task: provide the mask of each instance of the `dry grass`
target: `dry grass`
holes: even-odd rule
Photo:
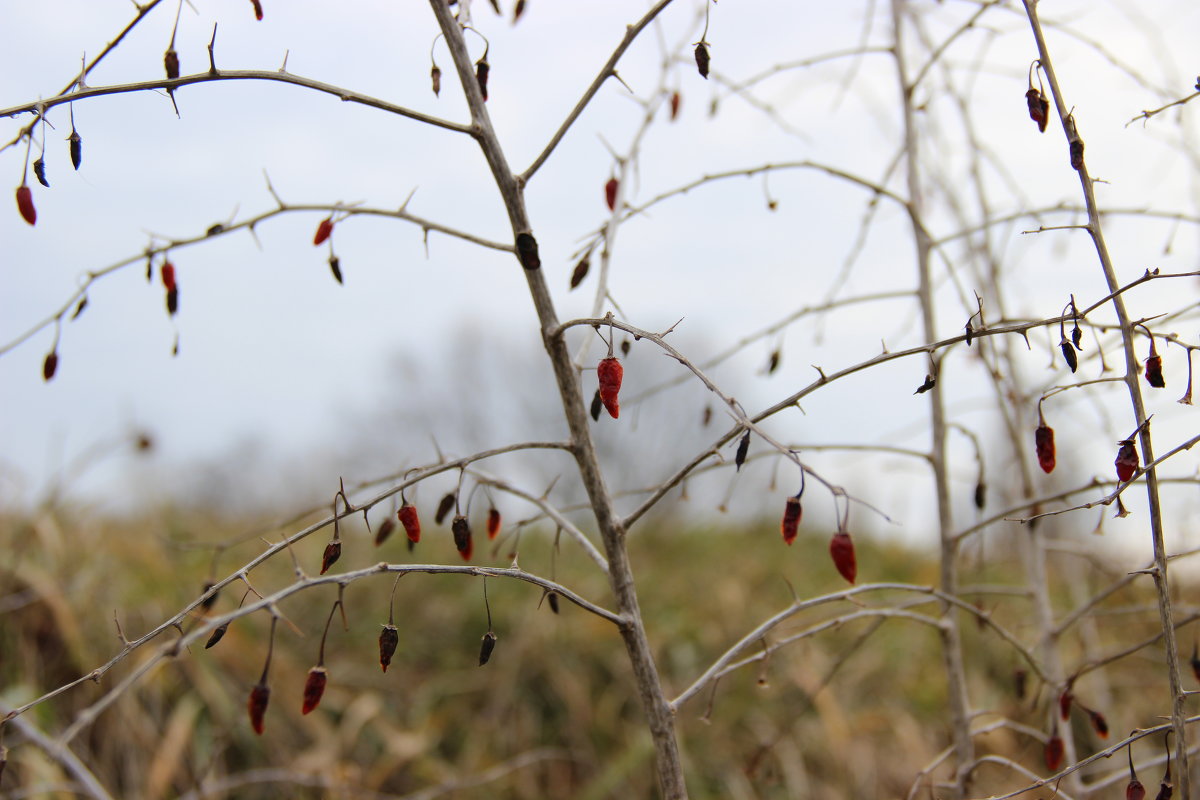
[[[528,584],[488,581],[498,646],[488,666],[476,667],[480,637],[487,628],[479,579],[415,574],[399,581],[395,606],[401,648],[386,675],[378,668],[377,635],[387,616],[392,579],[385,574],[352,584],[345,593],[349,630],[335,618],[327,644],[328,689],[317,711],[300,715],[301,690],[336,590],[322,586],[285,603],[277,638],[265,735],[257,737],[247,724],[246,699],[263,666],[270,620],[263,614],[238,620],[211,651],[194,646],[140,682],[72,741],[73,750],[117,797],[356,797],[621,798],[654,796],[651,751],[619,638],[609,624],[564,603],[558,616]],[[944,689],[934,631],[910,620],[856,620],[775,653],[764,667],[741,669],[684,706],[678,717],[692,795],[697,798],[904,797],[920,769],[947,743]],[[94,520],[85,512],[59,511],[0,523],[0,547],[12,556],[1,573],[0,701],[18,705],[103,663],[119,650],[113,612],[131,639],[193,600],[209,576],[211,551],[184,545],[216,541],[254,528],[255,520],[219,521],[171,511],[126,521]],[[737,529],[640,531],[633,544],[644,612],[669,691],[679,692],[748,628],[791,602],[788,580],[803,598],[844,587],[827,559],[827,533],[811,533],[785,549],[773,520]],[[1054,697],[1033,679],[1025,701],[1016,698],[1012,677],[1019,661],[995,634],[969,625],[966,644],[974,697],[985,706],[980,725],[1004,715],[1045,731]],[[1108,716],[1114,733],[1150,723],[1168,704],[1159,680],[1142,678],[1161,666],[1150,648],[1080,679],[1076,694]],[[1068,669],[1155,632],[1156,617],[1144,586],[1118,591],[1084,627],[1067,632],[1060,644]],[[9,761],[0,796],[55,796],[47,787],[71,785],[71,775],[7,725]],[[391,561],[450,561],[449,531],[430,526],[426,540],[410,555],[399,538],[373,549],[365,529],[347,526],[342,568]],[[151,653],[133,654],[102,679],[33,708],[24,718],[52,736]],[[935,568],[926,555],[860,541],[861,579],[932,583]],[[1040,743],[1026,734],[1003,729],[980,738],[981,750],[1012,757],[1043,775]],[[881,593],[807,612],[770,636],[771,641],[832,616],[907,600],[899,593]],[[558,578],[604,604],[608,591],[594,569],[565,547],[556,564]],[[1019,637],[1029,633],[1027,601],[1016,595],[983,595],[980,603]],[[521,566],[544,575],[550,572],[550,538],[528,531],[521,542]],[[1094,564],[1059,589],[1060,608],[1113,577]],[[263,593],[291,582],[291,566],[284,558],[255,570],[250,578]],[[994,558],[972,570],[972,582],[1013,581],[1016,567]],[[980,770],[978,788],[1013,788],[1015,776],[990,765]],[[221,576],[262,548],[253,540],[228,551],[218,563]],[[298,546],[301,562],[314,571],[324,539]],[[1076,725],[1084,749],[1100,743],[1077,712]],[[231,611],[241,594],[225,590],[216,611]],[[504,553],[481,553],[481,563],[508,563]]]

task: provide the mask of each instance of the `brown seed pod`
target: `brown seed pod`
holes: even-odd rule
[[[735,456],[735,471],[739,471],[746,459],[750,442],[750,431],[746,431],[740,441]]]
[[[600,392],[597,390],[591,403],[590,412],[593,421],[598,421],[598,420],[603,409],[603,404]]]
[[[45,171],[45,163],[43,157],[40,157],[33,162],[33,169],[36,177],[40,184],[47,188],[51,188],[46,178]]]
[[[171,288],[166,293],[166,307],[170,316],[174,316],[178,310],[178,288]]]
[[[580,285],[587,275],[590,267],[590,254],[586,254],[576,266],[571,276],[569,288],[573,290]]]
[[[229,627],[229,623],[224,623],[213,630],[213,631],[205,645],[205,649],[213,648],[225,635]]]
[[[442,73],[439,67],[435,63],[432,67],[430,74],[432,86],[435,96],[440,96],[441,78]]]
[[[339,285],[343,285],[344,283],[342,274],[340,268],[340,261],[337,256],[331,255],[329,259],[329,265],[334,278]]]
[[[327,670],[322,666],[314,666],[308,673],[303,692],[302,714],[306,715],[316,708],[322,698],[327,682]]]
[[[486,60],[486,54],[475,64],[476,70],[476,78],[484,101],[488,101],[488,93],[487,84],[490,70],[490,66]]]
[[[173,80],[179,78],[180,74],[180,65],[177,52],[172,47],[164,53],[164,66],[167,78]]]
[[[322,565],[320,570],[320,574],[325,574],[332,565],[340,558],[342,545],[340,540],[334,540],[327,544],[323,552]]]
[[[404,500],[401,507],[398,511],[398,517],[401,523],[404,528],[410,544],[414,544],[420,541],[421,530],[419,517],[416,507]]]
[[[974,504],[977,509],[982,511],[985,507],[986,503],[986,485],[982,482],[978,482],[975,488],[973,498]]]
[[[526,5],[526,0],[517,0],[514,6],[513,12],[512,23],[515,25],[525,11]]]
[[[456,496],[454,493],[450,493],[443,497],[438,506],[435,515],[435,524],[441,525],[446,517],[455,506]]]
[[[1078,171],[1082,171],[1084,164],[1084,145],[1081,139],[1074,139],[1070,141],[1069,147],[1070,163],[1073,168]]]
[[[710,56],[707,42],[701,41],[695,45],[694,55],[700,77],[707,79],[709,74],[710,60]]]
[[[80,168],[82,160],[82,140],[78,132],[73,130],[68,139],[70,157],[73,167],[76,171]]]
[[[538,249],[537,240],[529,233],[525,232],[517,233],[516,240],[516,247],[518,257],[524,269],[529,270],[539,269],[541,265]]]
[[[264,715],[269,703],[270,689],[265,683],[260,682],[254,686],[248,700],[247,707],[252,727],[256,734],[261,735],[264,729]]]
[[[470,559],[473,549],[472,534],[466,516],[459,514],[452,519],[451,527],[454,541],[456,548],[462,555],[464,559]]]
[[[1060,344],[1060,348],[1067,364],[1071,372],[1076,373],[1078,366],[1078,359],[1074,347],[1070,342],[1063,340]]]
[[[32,197],[32,191],[29,186],[23,184],[16,189],[16,201],[20,215],[31,226],[35,225],[37,220],[37,214]]]
[[[379,644],[380,662],[382,671],[386,673],[398,645],[398,630],[394,624],[389,623],[383,626],[379,638]]]
[[[263,17],[263,9],[260,0],[251,0],[254,9],[255,15],[257,21],[262,21]]]
[[[1049,110],[1049,104],[1047,99],[1041,91],[1037,89],[1031,88],[1026,92],[1027,104],[1030,118],[1037,123],[1040,132],[1045,132],[1047,126]]]
[[[496,644],[497,638],[494,632],[489,630],[482,638],[479,660],[479,667],[488,663]]]
[[[675,121],[677,118],[679,113],[681,102],[681,97],[680,92],[676,91],[671,94],[669,102],[670,120]]]
[[[43,378],[45,382],[49,382],[55,375],[58,362],[58,357],[56,351],[53,351],[45,357],[43,364]]]
[[[395,527],[395,522],[391,517],[387,517],[381,524],[376,534],[375,541],[376,546],[382,545],[391,535],[394,531]]]
[[[550,592],[547,597],[547,601],[551,610],[555,615],[559,614],[559,608],[558,595],[554,592]]]

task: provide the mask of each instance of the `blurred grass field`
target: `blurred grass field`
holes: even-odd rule
[[[480,578],[412,573],[400,580],[394,597],[400,647],[386,675],[379,667],[377,640],[394,578],[383,574],[353,583],[345,591],[348,631],[335,615],[326,648],[329,685],[318,709],[302,717],[301,693],[337,589],[322,585],[285,601],[276,639],[264,735],[253,734],[245,702],[263,667],[270,619],[262,613],[235,620],[224,639],[209,651],[194,645],[152,672],[84,728],[70,745],[98,779],[122,798],[214,797],[647,798],[656,796],[649,743],[620,639],[612,625],[563,601],[556,616],[535,587],[514,581],[487,581],[498,645],[489,664],[476,666],[486,619]],[[793,644],[725,678],[681,708],[678,724],[693,798],[903,797],[949,737],[938,636],[931,628],[908,619],[858,619]],[[223,577],[265,547],[255,536],[223,552],[213,568],[213,549],[196,545],[232,540],[263,525],[169,509],[126,520],[96,519],[84,510],[59,509],[0,521],[0,546],[9,557],[0,573],[0,703],[14,707],[102,665],[121,649],[113,616],[132,640],[194,600],[210,576]],[[684,690],[720,653],[766,617],[801,599],[846,587],[829,562],[827,531],[806,531],[790,549],[779,540],[777,519],[708,530],[658,522],[631,537],[643,613],[670,696]],[[1025,700],[1016,696],[1017,656],[995,633],[967,623],[963,635],[978,728],[1005,716],[1044,732],[1054,712],[1054,695],[1031,678]],[[1074,689],[1082,702],[1105,713],[1115,733],[1150,724],[1167,708],[1161,654],[1150,647],[1081,678]],[[1155,633],[1157,621],[1146,579],[1112,595],[1058,643],[1068,670]],[[992,545],[982,556],[965,556],[967,582],[989,589],[969,598],[1032,647],[1031,611],[1010,546]],[[409,554],[401,533],[376,550],[360,520],[343,526],[344,551],[333,572],[380,562],[459,563],[447,528],[428,523],[423,542]],[[551,532],[527,529],[520,538],[519,563],[610,607],[604,576],[566,540],[554,561]],[[71,797],[72,776],[9,725],[3,741],[10,749],[0,797]],[[936,583],[937,565],[930,555],[858,537],[859,582]],[[154,644],[129,656],[108,674],[31,709],[24,718],[51,736],[153,653]],[[864,594],[801,614],[768,636],[768,642],[848,612],[892,605],[936,617],[939,607],[927,597],[895,591]],[[1058,556],[1052,583],[1063,610],[1124,572],[1092,556]],[[978,737],[979,752],[1001,754],[1044,776],[1041,742],[1029,732],[1004,728]],[[264,595],[293,581],[291,561],[278,557],[251,572],[250,581]],[[976,775],[979,795],[1022,785],[1011,771],[987,764]],[[306,571],[316,573],[327,534],[322,531],[294,548]],[[497,552],[477,544],[475,564],[508,566],[514,539],[502,535]],[[1076,733],[1083,752],[1103,744],[1077,712]],[[212,611],[227,614],[243,594],[230,585]]]

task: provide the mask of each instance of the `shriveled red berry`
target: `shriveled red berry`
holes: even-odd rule
[[[1053,472],[1056,462],[1054,435],[1054,431],[1043,421],[1035,431],[1035,446],[1039,464],[1045,473]]]
[[[176,278],[174,265],[170,262],[166,260],[161,267],[161,278],[164,288],[169,291],[176,288]]]
[[[332,565],[340,558],[341,552],[341,540],[337,540],[329,542],[324,549],[320,574],[325,574]]]
[[[1057,772],[1062,765],[1064,754],[1064,743],[1061,737],[1056,734],[1047,739],[1044,749],[1044,757],[1047,768],[1052,772]]]
[[[611,417],[615,419],[619,417],[619,400],[618,395],[621,387],[623,376],[623,367],[615,357],[610,356],[601,360],[597,369],[601,401]]]
[[[396,626],[389,623],[383,627],[379,637],[380,662],[383,673],[387,671],[398,645],[398,632]]]
[[[1047,99],[1040,90],[1030,88],[1026,94],[1028,110],[1031,119],[1037,123],[1040,132],[1045,132],[1048,120],[1049,104]]]
[[[703,42],[696,43],[694,54],[699,74],[703,78],[707,79],[709,74],[710,56],[707,42]]]
[[[1114,463],[1119,480],[1125,482],[1131,480],[1139,465],[1139,461],[1133,440],[1125,440],[1120,443],[1120,448]]]
[[[1147,359],[1145,369],[1145,378],[1150,385],[1155,388],[1165,388],[1165,381],[1162,369],[1162,360],[1161,356],[1154,354]]]
[[[332,217],[328,217],[320,222],[316,231],[313,242],[314,246],[318,246],[327,240],[331,236],[333,228],[333,221]]]
[[[380,547],[391,535],[395,528],[395,521],[388,516],[380,525],[375,537],[375,545]]]
[[[56,372],[58,361],[57,351],[53,351],[45,357],[43,364],[43,377],[44,381],[49,382],[54,376]]]
[[[270,689],[265,683],[260,683],[254,686],[248,700],[247,707],[252,727],[256,734],[261,735],[264,729],[264,716],[269,703]]]
[[[262,21],[263,17],[263,9],[260,0],[251,0],[254,9],[256,20]]]
[[[323,695],[327,682],[327,670],[322,666],[317,666],[310,669],[305,684],[303,694],[302,714],[308,714],[317,707]]]
[[[481,58],[475,65],[476,69],[476,78],[484,101],[488,101],[488,90],[487,86],[490,69],[490,65],[485,58]]]
[[[420,542],[421,530],[420,522],[416,506],[405,501],[397,512],[399,520],[404,528],[409,541],[412,543]]]
[[[16,189],[16,201],[20,215],[31,226],[35,225],[37,220],[37,213],[33,201],[31,188],[27,185],[23,184]]]
[[[464,559],[469,559],[473,550],[472,536],[468,521],[465,515],[460,514],[455,516],[452,521],[451,528],[456,549],[461,553]]]
[[[495,539],[501,529],[502,521],[501,513],[494,507],[489,509],[486,527],[487,533],[489,540]]]
[[[496,644],[497,638],[494,632],[488,631],[482,638],[479,660],[479,667],[488,663]]]
[[[605,183],[605,201],[610,211],[615,210],[616,203],[619,186],[619,182],[616,177],[612,177]]]
[[[784,514],[781,521],[781,534],[785,543],[791,545],[797,537],[798,527],[802,517],[802,508],[799,495],[787,498]]]
[[[832,559],[839,573],[851,584],[855,583],[857,568],[854,546],[850,535],[842,530],[832,536],[829,548]]]

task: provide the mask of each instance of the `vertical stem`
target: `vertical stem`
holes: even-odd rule
[[[906,0],[892,0],[893,50],[903,114],[908,206],[915,244],[918,273],[918,291],[925,341],[938,341],[931,271],[932,243],[922,220],[922,187],[916,125],[912,100],[913,87],[907,77],[903,39],[903,16]],[[935,378],[934,386],[926,393],[930,404],[931,441],[930,459],[935,487],[941,555],[940,570],[940,587],[948,595],[958,594],[957,547],[952,515],[946,455],[947,430],[943,395],[936,354],[930,354],[930,372]],[[975,755],[970,728],[970,714],[957,613],[948,604],[942,604],[949,623],[941,629],[943,661],[947,679],[947,700],[950,710],[956,770],[952,798],[962,798]]]
[[[1172,699],[1171,722],[1175,737],[1178,788],[1181,800],[1191,800],[1185,708],[1185,691],[1182,680],[1168,575],[1168,568],[1163,536],[1162,515],[1156,468],[1150,468],[1144,474],[1146,486],[1155,568],[1153,572]],[[1084,160],[1078,171],[1088,214],[1088,229],[1109,290],[1113,294],[1112,304],[1120,329],[1126,369],[1124,378],[1136,424],[1144,463],[1153,462],[1154,456],[1140,383],[1140,366],[1134,344],[1134,328],[1127,312],[1111,258],[1107,250],[1092,181]],[[1027,14],[1058,113],[1068,140],[1074,131],[1074,122],[1068,122],[1068,108],[1061,91],[1036,10],[1036,0],[1022,0]]]
[[[687,794],[672,713],[664,693],[642,619],[625,540],[625,531],[604,480],[590,433],[585,403],[563,334],[557,332],[558,318],[541,269],[523,269],[542,331],[543,342],[554,371],[579,473],[593,510],[608,562],[610,583],[619,613],[624,619],[621,632],[654,746],[656,775],[665,800],[685,800]],[[514,235],[531,231],[523,196],[523,184],[510,168],[492,125],[475,77],[462,31],[445,0],[429,0],[451,53],[472,115],[474,134],[488,163],[508,213]]]

